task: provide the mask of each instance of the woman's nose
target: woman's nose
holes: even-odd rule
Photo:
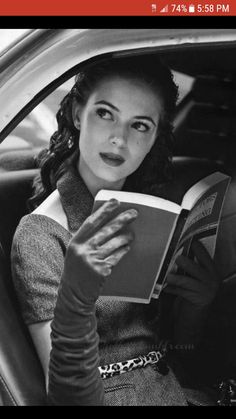
[[[121,136],[117,137],[119,136],[112,136],[110,139],[110,143],[115,146],[120,147],[122,147],[123,146],[125,142],[123,138]]]
[[[122,146],[126,145],[127,140],[127,136],[125,132],[115,132],[117,133],[113,133],[110,137],[110,143],[115,146],[120,147],[124,147]]]

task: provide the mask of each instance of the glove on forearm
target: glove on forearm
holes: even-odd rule
[[[95,305],[91,303],[85,302],[80,300],[77,289],[76,295],[67,283],[62,278],[62,283],[58,294],[58,298],[54,314],[54,319],[52,323],[52,331],[51,335],[52,345],[49,368],[49,376],[48,403],[54,405],[99,405],[103,404],[104,393],[103,388],[103,383],[98,370],[99,361],[98,350],[98,344],[99,338],[96,329]]]
[[[98,348],[98,336],[96,330],[95,303],[99,296],[106,277],[110,275],[112,269],[129,250],[128,244],[132,238],[129,233],[125,234],[123,228],[137,217],[137,211],[128,210],[116,216],[114,212],[119,206],[119,202],[115,200],[110,200],[88,217],[72,238],[66,253],[63,273],[53,320],[51,337],[52,347],[49,369],[49,385],[48,398],[50,404],[96,405],[103,404],[104,395],[103,384],[98,368],[99,363]],[[115,240],[110,239],[122,229],[124,234],[118,235]]]

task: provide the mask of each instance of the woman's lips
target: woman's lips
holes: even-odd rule
[[[100,156],[105,163],[110,166],[119,166],[123,164],[125,160],[122,156],[112,153],[100,153]]]

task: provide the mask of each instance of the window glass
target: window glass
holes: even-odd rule
[[[175,71],[173,71],[173,73],[174,79],[179,88],[179,91],[178,104],[182,101],[187,94],[191,91],[195,78],[190,76],[186,74]]]
[[[56,115],[58,109],[63,98],[71,88],[74,82],[74,77],[69,80],[58,88],[31,111],[18,125],[0,145],[0,153],[12,150],[27,150],[37,148],[42,148],[47,147],[51,136],[57,128]]]

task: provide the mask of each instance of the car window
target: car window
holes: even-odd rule
[[[191,90],[195,80],[195,78],[187,74],[175,71],[173,71],[174,80],[179,88],[179,94],[177,104],[180,104],[181,102]]]
[[[11,48],[19,39],[23,39],[30,31],[30,29],[0,29],[0,55],[7,51],[6,50]]]
[[[58,109],[61,101],[63,98],[71,88],[74,82],[74,78],[72,78],[60,86],[37,106],[24,118],[4,141],[0,145],[0,154],[7,151],[18,150],[28,150],[36,148],[43,148],[47,147],[51,136],[57,128],[56,115]]]

